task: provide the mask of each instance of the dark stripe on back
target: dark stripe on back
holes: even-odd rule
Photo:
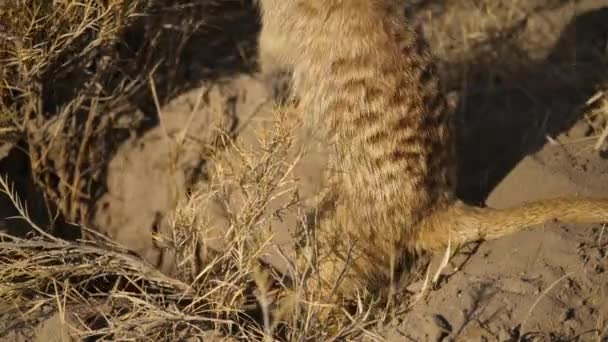
[[[387,140],[389,136],[388,132],[384,129],[379,129],[378,131],[369,136],[365,138],[365,142],[369,144],[370,145],[377,145],[381,142]]]
[[[351,112],[350,114],[354,117],[350,122],[356,129],[366,129],[370,126],[370,122],[374,122],[378,120],[380,116],[380,113],[375,111],[369,110],[361,110],[355,113]]]

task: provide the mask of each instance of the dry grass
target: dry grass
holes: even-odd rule
[[[91,189],[102,171],[99,166],[107,156],[105,140],[115,131],[115,122],[125,110],[130,108],[128,98],[137,86],[138,80],[110,77],[119,70],[118,58],[112,52],[123,31],[143,8],[144,1],[114,1],[101,2],[92,0],[72,1],[42,1],[8,0],[3,3],[0,20],[3,30],[0,42],[1,83],[0,88],[0,112],[2,116],[2,133],[13,133],[9,136],[3,135],[1,140],[24,145],[31,160],[34,178],[49,200],[70,220],[81,222],[88,216],[86,205],[93,195]]]
[[[608,137],[608,91],[604,90],[600,90],[589,99],[586,103],[588,109],[586,112],[585,119],[593,131],[597,133],[598,137],[594,147],[597,152],[602,149]]]
[[[283,116],[270,133],[260,137],[261,150],[248,150],[236,142],[226,142],[238,160],[219,158],[214,164],[211,185],[202,185],[179,205],[171,219],[171,236],[158,236],[166,249],[175,254],[177,269],[174,277],[165,276],[137,257],[109,241],[74,243],[52,237],[39,228],[42,237],[26,240],[3,235],[0,244],[0,303],[6,308],[3,319],[16,323],[3,328],[2,335],[25,324],[33,324],[55,312],[71,314],[71,333],[80,338],[94,336],[112,340],[139,339],[173,340],[186,337],[203,337],[213,333],[225,334],[249,340],[330,340],[352,339],[365,335],[376,340],[381,339],[365,329],[373,322],[368,311],[336,316],[328,320],[319,320],[323,307],[299,301],[305,298],[298,285],[306,271],[290,267],[288,280],[259,262],[271,247],[268,221],[271,216],[299,210],[295,184],[291,174],[295,161],[289,162],[288,154],[294,134]],[[229,229],[222,237],[220,252],[208,243],[209,227],[204,214],[212,201],[224,205],[228,214]],[[294,199],[279,210],[268,212],[269,203],[280,195]],[[28,220],[26,211],[7,183],[3,181],[4,190],[21,210],[22,219]]]
[[[51,1],[7,0],[0,3],[0,141],[20,145],[28,154],[35,183],[43,192],[49,204],[68,221],[87,222],[91,215],[91,207],[105,188],[105,174],[108,161],[123,141],[133,134],[139,134],[158,119],[152,111],[149,78],[153,74],[157,84],[159,101],[161,105],[196,81],[181,78],[206,76],[233,66],[232,57],[221,53],[230,38],[217,34],[217,26],[243,21],[239,2],[215,0],[202,1],[182,0],[69,0]],[[219,54],[215,60],[205,54],[204,39],[208,39],[212,52]],[[243,30],[250,30],[245,24]]]

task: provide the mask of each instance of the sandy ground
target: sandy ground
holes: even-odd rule
[[[471,24],[460,16],[436,16],[437,21],[427,20],[436,11],[432,6],[422,9],[417,18],[424,25],[433,47],[442,61],[447,87],[460,93],[462,174],[460,196],[467,200],[495,207],[507,207],[524,201],[566,195],[605,196],[608,192],[608,163],[592,147],[596,140],[589,138],[587,126],[575,112],[590,94],[595,82],[591,74],[586,88],[558,82],[543,83],[539,75],[546,75],[552,47],[580,12],[603,13],[604,23],[608,23],[608,14],[595,9],[608,5],[608,1],[579,1],[575,4],[555,4],[548,10],[530,18],[522,35],[532,37],[524,42],[534,47],[529,55],[535,67],[518,71],[523,75],[504,80],[491,91],[481,91],[491,74],[489,70],[469,70],[469,76],[478,83],[463,86],[459,81],[459,58],[447,63],[451,49],[446,42],[458,43],[458,28]],[[390,341],[517,341],[520,336],[526,341],[608,341],[608,234],[601,225],[548,224],[496,241],[488,242],[457,255],[445,270],[437,287],[411,309],[377,330]],[[125,142],[110,163],[107,182],[108,190],[97,203],[91,225],[165,269],[171,269],[170,260],[153,241],[152,233],[164,227],[166,217],[196,181],[200,181],[206,167],[204,143],[212,140],[215,127],[233,128],[245,143],[255,146],[255,129],[270,121],[271,96],[265,83],[252,74],[242,74],[217,82],[209,82],[182,94],[163,107],[159,125]],[[326,154],[319,144],[301,138],[308,150],[294,171],[304,198],[318,193]],[[276,243],[287,246],[295,217],[274,224]],[[48,322],[39,328],[38,341],[61,341],[56,324]],[[219,228],[224,224],[221,210],[211,208],[206,214]],[[531,1],[529,5],[522,5],[521,13],[535,13],[533,7],[541,1]],[[543,27],[539,18],[548,16],[553,26]],[[453,47],[452,56],[458,56],[459,50]],[[547,143],[546,135],[552,136],[553,143]],[[478,20],[472,11],[469,21]],[[176,143],[181,136],[185,137],[183,144]],[[601,25],[586,24],[599,30]],[[607,30],[600,32],[608,37]]]

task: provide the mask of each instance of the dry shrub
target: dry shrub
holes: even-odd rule
[[[288,261],[289,268],[284,276],[262,261],[273,246],[270,226],[272,217],[290,214],[300,215],[302,209],[297,194],[296,182],[291,173],[297,160],[289,152],[294,139],[293,124],[281,110],[279,116],[271,130],[262,132],[259,137],[260,148],[244,147],[237,141],[224,140],[228,154],[238,158],[216,157],[210,171],[211,183],[201,184],[176,209],[170,220],[170,236],[159,236],[159,240],[175,258],[177,269],[173,277],[163,275],[136,256],[109,241],[74,243],[52,237],[39,228],[42,237],[25,240],[3,235],[0,244],[0,305],[3,321],[14,322],[0,331],[0,336],[27,324],[34,324],[56,312],[71,316],[71,333],[80,338],[93,336],[114,340],[172,340],[221,334],[249,340],[288,340],[325,341],[360,338],[364,335],[376,340],[380,339],[366,329],[374,322],[362,303],[358,312],[319,319],[323,306],[307,302],[299,286],[306,270],[301,270]],[[210,226],[205,214],[212,203],[220,203],[227,212],[228,230],[223,232],[220,245],[208,242]],[[22,218],[28,220],[26,211],[4,180],[2,186],[21,210]],[[278,209],[269,209],[271,202],[282,196],[292,199]],[[292,258],[280,252],[288,260]]]
[[[71,1],[47,1],[7,0],[0,12],[0,24],[3,30],[0,40],[0,62],[2,66],[0,90],[0,112],[5,120],[2,124],[4,130],[13,133],[10,137],[4,136],[1,140],[21,143],[28,153],[34,179],[48,198],[68,219],[83,222],[87,215],[84,205],[92,198],[95,182],[99,182],[108,153],[108,142],[116,132],[116,120],[128,109],[134,109],[129,104],[128,95],[134,91],[138,80],[118,77],[119,63],[115,51],[123,31],[143,8],[144,1],[116,0],[102,2],[93,0]]]
[[[256,33],[251,6],[241,1],[196,0],[65,0],[53,1],[8,0],[0,3],[0,142],[20,145],[30,158],[32,177],[51,205],[70,222],[88,223],[91,217],[91,207],[106,189],[105,174],[108,162],[122,142],[134,134],[140,134],[158,122],[155,101],[162,105],[184,90],[200,85],[201,81],[244,69],[245,62],[233,55],[243,54],[243,59],[251,54],[250,37]],[[244,36],[245,43],[235,44],[234,37]],[[154,95],[150,88],[151,77],[157,89]]]

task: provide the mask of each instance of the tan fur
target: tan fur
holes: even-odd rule
[[[278,66],[293,70],[294,94],[309,124],[324,128],[333,145],[331,168],[336,178],[337,201],[332,215],[321,225],[319,239],[328,258],[319,262],[320,279],[314,277],[328,293],[342,275],[338,293],[342,296],[351,296],[362,290],[382,291],[403,272],[420,253],[442,250],[450,240],[453,246],[477,240],[497,238],[552,219],[573,222],[595,222],[608,221],[608,200],[560,199],[542,201],[507,210],[499,210],[469,207],[455,197],[457,159],[451,113],[442,93],[432,57],[421,35],[409,26],[404,15],[402,1],[394,0],[260,0],[263,26],[259,41],[262,70]],[[343,272],[348,259],[352,260],[353,267]]]

